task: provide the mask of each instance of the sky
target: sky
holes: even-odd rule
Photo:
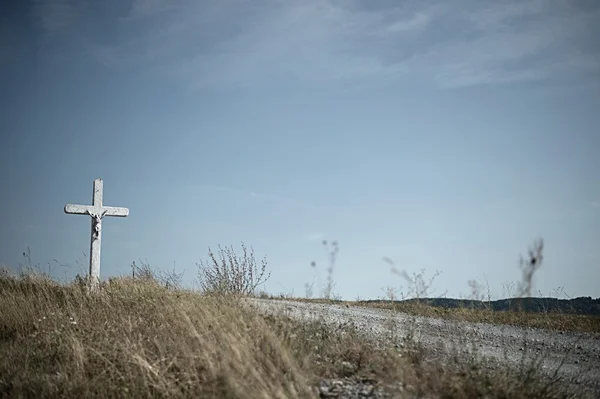
[[[306,284],[316,283],[315,292],[325,283],[329,257],[321,241],[338,242],[340,249],[333,268],[334,293],[344,299],[384,298],[389,287],[399,295],[409,293],[408,283],[392,272],[386,258],[410,275],[424,270],[426,280],[438,273],[429,296],[470,297],[472,279],[487,287],[493,299],[511,295],[507,287],[520,281],[519,258],[537,238],[545,239],[544,260],[534,282],[535,295],[600,296],[600,18],[600,2],[593,0],[444,1],[352,0],[180,0],[39,0],[0,2],[0,263],[15,268],[28,262],[22,253],[29,248],[31,261],[64,280],[87,271],[90,236],[90,217],[64,214],[64,204],[91,204],[93,179],[104,179],[104,205],[130,208],[128,218],[105,218],[102,232],[101,278],[129,273],[132,261],[182,273],[185,284],[196,284],[198,262],[208,260],[209,247],[232,246],[239,254],[242,242],[254,249],[258,263],[266,255],[271,277],[261,289],[304,297]]]

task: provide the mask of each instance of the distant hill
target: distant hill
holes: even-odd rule
[[[454,308],[462,307],[467,308],[483,309],[490,308],[497,311],[520,310],[528,312],[555,312],[585,315],[593,315],[600,316],[600,298],[593,299],[590,297],[581,297],[570,299],[562,299],[546,297],[528,297],[524,298],[518,298],[489,301],[467,300],[443,298],[430,298],[420,299],[420,302],[433,307]],[[367,300],[360,302],[373,303],[388,303],[393,301],[385,300]],[[400,301],[394,301],[400,303],[408,303],[418,301],[415,299]]]

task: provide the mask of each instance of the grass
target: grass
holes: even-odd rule
[[[0,281],[0,396],[25,397],[260,397],[268,398],[309,397],[309,387],[297,363],[261,317],[239,305],[234,299],[224,300],[189,292],[171,292],[151,280],[131,281],[124,279],[105,287],[101,293],[90,295],[78,285],[62,286],[46,279],[28,280],[4,278]]]
[[[261,398],[318,398],[316,387],[323,381],[335,380],[381,388],[395,397],[486,398],[537,398],[566,397],[557,385],[539,375],[534,362],[519,370],[498,366],[491,368],[474,354],[469,358],[452,358],[443,364],[429,358],[418,342],[407,340],[405,345],[397,346],[391,339],[378,346],[364,338],[353,324],[330,327],[319,321],[299,322],[282,315],[263,315],[246,305],[245,298],[251,293],[249,287],[261,279],[263,267],[256,267],[245,251],[241,261],[231,252],[222,252],[226,260],[201,265],[199,272],[207,285],[202,293],[180,289],[167,274],[157,278],[147,266],[137,270],[135,278],[121,277],[102,284],[99,292],[89,293],[86,280],[79,278],[69,284],[60,284],[45,276],[0,274],[0,397],[44,397]],[[241,292],[231,292],[231,285],[223,278],[231,278]],[[241,283],[248,270],[253,270],[251,280]],[[327,283],[331,295],[332,278]]]
[[[131,397],[296,398],[318,397],[313,388],[323,379],[370,379],[399,394],[434,395],[452,398],[481,396],[494,397],[549,397],[548,386],[537,381],[532,382],[503,372],[503,378],[498,378],[499,371],[489,375],[475,364],[466,363],[450,369],[426,362],[415,347],[401,353],[394,347],[377,348],[361,338],[353,326],[342,326],[333,330],[318,322],[300,323],[281,316],[262,316],[243,304],[240,298],[204,295],[188,291],[172,291],[150,279],[136,280],[124,278],[105,284],[101,292],[90,295],[80,284],[61,285],[45,278],[20,278],[3,276],[0,280],[0,397]]]

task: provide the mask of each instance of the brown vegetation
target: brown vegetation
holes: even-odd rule
[[[134,278],[116,278],[102,285],[100,292],[89,293],[83,278],[68,284],[59,284],[45,277],[0,275],[0,397],[106,397],[299,398],[318,397],[317,387],[321,381],[335,379],[378,387],[394,397],[429,397],[462,398],[470,397],[521,398],[564,397],[554,384],[538,376],[534,363],[518,371],[502,367],[488,368],[477,358],[456,360],[452,367],[428,360],[418,343],[411,341],[401,347],[393,344],[377,346],[363,339],[352,324],[330,328],[319,322],[303,323],[281,316],[264,316],[245,304],[243,296],[253,291],[261,274],[252,261],[243,269],[232,251],[224,262],[213,262],[213,274],[201,268],[206,284],[205,293],[178,289],[168,278],[161,280],[152,276],[148,269]],[[227,276],[234,276],[238,280],[223,283]],[[233,269],[237,274],[214,274]],[[374,388],[366,394],[377,397]],[[472,312],[471,318],[482,317]]]

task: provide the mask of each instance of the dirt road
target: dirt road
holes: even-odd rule
[[[376,343],[389,339],[390,333],[400,342],[410,333],[427,349],[427,356],[435,357],[442,361],[453,350],[470,357],[474,353],[487,360],[508,363],[518,368],[524,356],[529,359],[536,357],[540,359],[540,366],[543,373],[550,377],[558,370],[557,374],[565,379],[565,386],[570,391],[574,390],[586,396],[600,397],[600,338],[591,334],[560,332],[537,329],[452,321],[440,319],[413,316],[385,310],[340,305],[320,304],[281,300],[252,299],[250,303],[262,312],[270,314],[283,314],[298,320],[320,320],[331,326],[353,323],[365,337]]]

